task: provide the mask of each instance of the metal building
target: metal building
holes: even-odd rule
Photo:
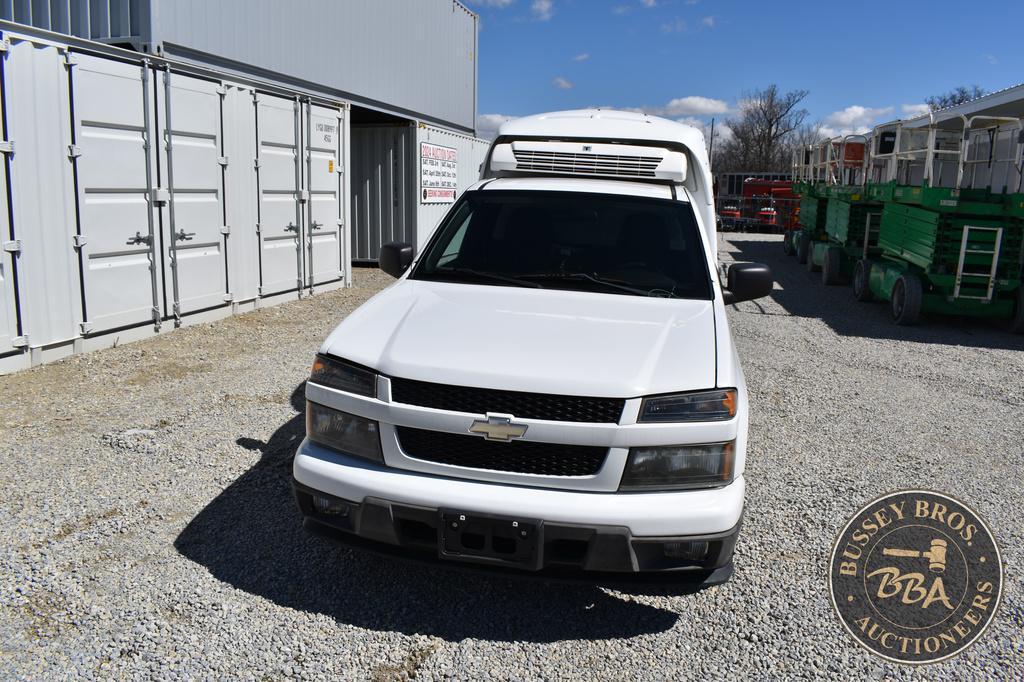
[[[486,143],[473,137],[476,79],[476,16],[452,0],[303,1],[299,6],[263,0],[50,0],[0,0],[0,372],[19,369],[77,352],[150,335],[179,325],[212,319],[351,283],[351,260],[375,260],[381,242],[399,238],[420,245],[460,191],[476,179]]]

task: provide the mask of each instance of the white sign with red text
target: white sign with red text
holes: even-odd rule
[[[421,143],[420,156],[421,170],[420,197],[421,203],[427,204],[446,203],[454,202],[457,194],[458,162],[456,149],[424,142]]]

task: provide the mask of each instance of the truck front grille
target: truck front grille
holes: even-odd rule
[[[510,391],[456,386],[391,377],[392,398],[394,402],[438,409],[484,415],[488,412],[510,414],[520,418],[571,422],[618,423],[625,404],[625,399],[583,397]]]
[[[411,458],[461,467],[519,473],[565,477],[574,477],[595,475],[603,465],[608,449],[601,447],[541,443],[531,441],[493,442],[478,436],[447,433],[398,426],[396,429],[401,448]]]

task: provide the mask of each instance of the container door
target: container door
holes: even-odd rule
[[[308,190],[307,215],[307,246],[306,285],[311,286],[337,280],[344,275],[342,267],[343,222],[342,189],[342,145],[343,113],[340,109],[305,104],[305,133],[303,137],[306,150],[306,186]]]
[[[164,280],[172,310],[178,315],[224,305],[227,288],[226,273],[226,237],[224,205],[224,168],[228,160],[223,156],[220,84],[165,71],[160,74],[161,86],[158,90],[160,135],[165,151],[161,158],[161,180],[168,193],[168,201],[162,211]]]
[[[0,248],[0,355],[14,350],[13,341],[18,334],[17,325],[13,268],[15,256],[12,243],[10,250]],[[0,150],[0,245],[12,241],[9,206],[7,174],[9,153]],[[0,97],[0,149],[7,150],[6,112],[2,111],[4,97]],[[4,66],[3,61],[6,57],[6,52],[0,52],[0,74]],[[0,84],[4,79],[0,78]]]
[[[302,253],[299,247],[302,236],[302,213],[300,209],[301,187],[301,168],[299,152],[299,102],[260,93],[256,99],[258,153],[257,164],[259,191],[259,217],[261,252],[261,295],[265,296],[296,289],[302,286]]]
[[[154,181],[152,119],[152,69],[79,54],[74,71],[74,122],[77,146],[78,198],[82,236],[83,282],[88,320],[92,333],[154,320],[159,323],[161,302],[158,296],[159,237],[152,208]]]

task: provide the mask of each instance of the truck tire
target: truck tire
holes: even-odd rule
[[[796,255],[799,264],[805,264],[808,259],[808,252],[810,245],[810,239],[806,232],[801,231],[796,237]]]
[[[856,263],[853,279],[853,288],[854,296],[857,301],[866,302],[872,301],[874,297],[870,287],[870,283],[871,261],[863,259]]]
[[[814,244],[809,242],[807,252],[807,259],[805,264],[808,272],[813,273],[820,271],[821,267],[814,262]]]
[[[1011,321],[1010,331],[1015,334],[1024,334],[1024,285],[1018,288],[1014,316]]]
[[[916,324],[920,317],[923,295],[923,290],[920,278],[915,275],[907,273],[900,277],[896,282],[892,291],[891,306],[892,317],[896,324],[902,326],[908,326]]]
[[[838,247],[828,247],[825,254],[824,263],[822,267],[822,283],[829,286],[841,284],[842,280],[842,275],[841,271],[842,263],[842,250]]]
[[[785,232],[783,242],[783,250],[785,255],[789,256],[793,256],[795,253],[795,249],[793,244],[793,240],[794,234],[791,232]]]

